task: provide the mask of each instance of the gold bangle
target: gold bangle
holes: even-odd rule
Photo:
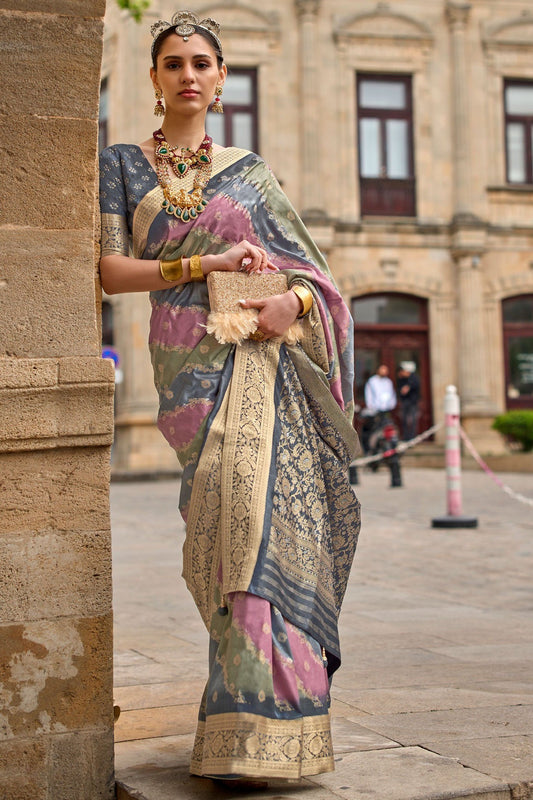
[[[168,282],[175,282],[180,280],[183,276],[182,258],[166,261],[162,260],[159,262],[160,272],[163,279]]]
[[[298,316],[300,318],[308,314],[312,307],[313,303],[313,295],[311,291],[306,287],[298,284],[290,287],[300,300],[302,304],[302,309]]]
[[[190,257],[189,269],[191,281],[201,281],[205,280],[205,276],[202,270],[201,263],[201,257],[198,255],[194,255]]]

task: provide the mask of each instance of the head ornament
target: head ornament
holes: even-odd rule
[[[188,11],[179,11],[173,15],[170,22],[160,20],[152,25],[150,30],[154,40],[152,47],[152,52],[156,40],[161,33],[170,28],[174,28],[176,34],[180,36],[187,42],[189,36],[195,34],[195,26],[206,29],[214,38],[221,51],[221,43],[219,38],[220,26],[216,21],[211,18],[207,18],[200,20],[195,13]]]

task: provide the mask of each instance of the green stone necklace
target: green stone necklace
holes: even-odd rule
[[[171,147],[166,141],[163,133],[161,128],[152,134],[155,141],[155,156],[157,177],[164,194],[162,208],[169,214],[184,222],[193,221],[205,208],[207,202],[203,197],[202,191],[209,181],[212,169],[212,138],[206,135],[197,151],[192,151],[188,148],[181,148]],[[171,172],[178,178],[183,178],[191,169],[196,170],[191,191],[187,193],[183,188],[174,192],[171,187]]]

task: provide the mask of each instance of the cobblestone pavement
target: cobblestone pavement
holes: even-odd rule
[[[336,771],[291,785],[274,784],[254,797],[365,800],[422,800],[463,797],[496,800],[533,798],[533,744],[533,509],[510,498],[480,471],[463,472],[463,513],[479,517],[478,529],[449,530],[431,529],[431,519],[445,514],[445,479],[442,470],[404,469],[404,488],[390,489],[388,474],[382,469],[375,474],[362,471],[357,491],[363,506],[362,535],[341,618],[343,665],[333,680],[332,708]],[[187,775],[198,704],[206,677],[207,635],[181,577],[181,547],[185,531],[176,511],[179,486],[175,481],[112,484],[115,626],[115,702],[123,709],[116,726],[116,763],[120,799],[170,800],[234,796],[210,782]],[[533,478],[529,474],[500,475],[514,490],[533,497]]]

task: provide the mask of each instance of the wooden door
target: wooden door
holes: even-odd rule
[[[356,327],[355,351],[356,371],[356,381],[355,386],[356,402],[360,405],[364,405],[364,387],[369,377],[374,374],[379,364],[386,364],[389,369],[389,375],[396,387],[399,365],[404,361],[412,361],[416,364],[421,386],[421,397],[419,409],[418,432],[425,430],[433,424],[432,415],[431,390],[429,364],[428,339],[427,333],[422,332],[364,331]],[[395,417],[399,425],[398,408]]]

